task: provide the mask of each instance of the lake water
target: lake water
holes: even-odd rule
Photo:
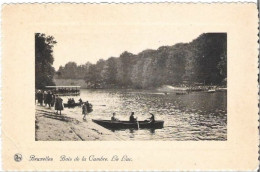
[[[81,89],[81,95],[73,97],[76,102],[81,97],[83,101],[88,100],[93,106],[93,112],[87,116],[88,118],[95,119],[110,119],[113,112],[116,112],[117,116],[120,120],[129,120],[129,116],[132,111],[135,113],[139,120],[144,120],[150,117],[149,112],[154,113],[157,120],[164,120],[164,128],[153,130],[149,129],[129,130],[131,129],[113,131],[116,133],[115,134],[127,140],[173,140],[179,141],[198,140],[227,140],[227,91],[213,93],[201,92],[195,92],[185,95],[177,95],[174,93],[166,94],[152,90],[99,90]],[[82,118],[80,106],[75,108],[65,110],[77,114]],[[62,97],[65,103],[69,97]]]

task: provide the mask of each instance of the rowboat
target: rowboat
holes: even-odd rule
[[[71,108],[78,107],[76,106],[80,106],[83,104],[81,103],[74,103],[72,104],[64,103],[64,107]],[[88,112],[89,113],[93,111],[93,108],[91,104],[89,105],[89,109],[87,110]]]
[[[92,121],[106,128],[113,129],[119,129],[136,128],[147,128],[158,129],[163,128],[164,121],[160,121],[160,120],[154,122],[144,121],[133,122],[127,121],[120,121],[102,120],[95,120],[93,119]]]
[[[72,104],[64,103],[64,107],[72,108],[77,106],[81,106],[81,103],[74,103]]]

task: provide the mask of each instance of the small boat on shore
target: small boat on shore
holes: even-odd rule
[[[206,92],[211,93],[213,93],[217,91],[214,89],[210,89]]]
[[[64,107],[69,108],[80,107],[80,106],[84,104],[82,103],[71,103],[73,104],[69,103],[64,103]],[[92,112],[93,111],[93,107],[91,103],[89,106],[88,113]]]
[[[73,108],[79,106],[83,105],[80,103],[74,103],[72,104],[64,103],[64,107]]]
[[[159,120],[152,123],[153,122],[145,121],[132,122],[128,121],[120,121],[102,120],[95,120],[93,119],[92,121],[106,128],[113,129],[120,129],[137,128],[147,128],[158,129],[163,128],[164,122]]]

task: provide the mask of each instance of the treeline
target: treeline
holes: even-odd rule
[[[78,65],[74,62],[68,62],[65,66],[61,66],[57,72],[58,78],[67,79],[84,79],[90,88],[152,88],[164,85],[193,85],[198,83],[208,85],[226,85],[227,69],[227,37],[226,33],[204,33],[190,43],[181,43],[171,46],[163,46],[155,50],[146,50],[136,55],[128,52],[124,52],[118,57],[111,57],[106,60],[100,60],[95,64],[87,63],[84,65]]]
[[[56,43],[57,43],[53,36],[49,36],[42,33],[36,33],[35,36],[35,88],[40,89],[42,89],[46,87],[44,86],[51,85],[55,85],[53,78],[55,71],[54,67],[52,66],[54,61],[53,52],[53,48]]]

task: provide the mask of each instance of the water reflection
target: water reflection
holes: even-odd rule
[[[155,134],[155,130],[156,129],[153,128],[149,129],[151,134]]]
[[[116,132],[124,132],[129,131],[129,133],[134,135],[136,133],[140,130],[145,130],[149,131],[151,135],[155,134],[155,130],[157,130],[153,128],[145,129],[141,129],[131,128],[129,129],[119,129],[121,130],[110,129],[111,131]]]

